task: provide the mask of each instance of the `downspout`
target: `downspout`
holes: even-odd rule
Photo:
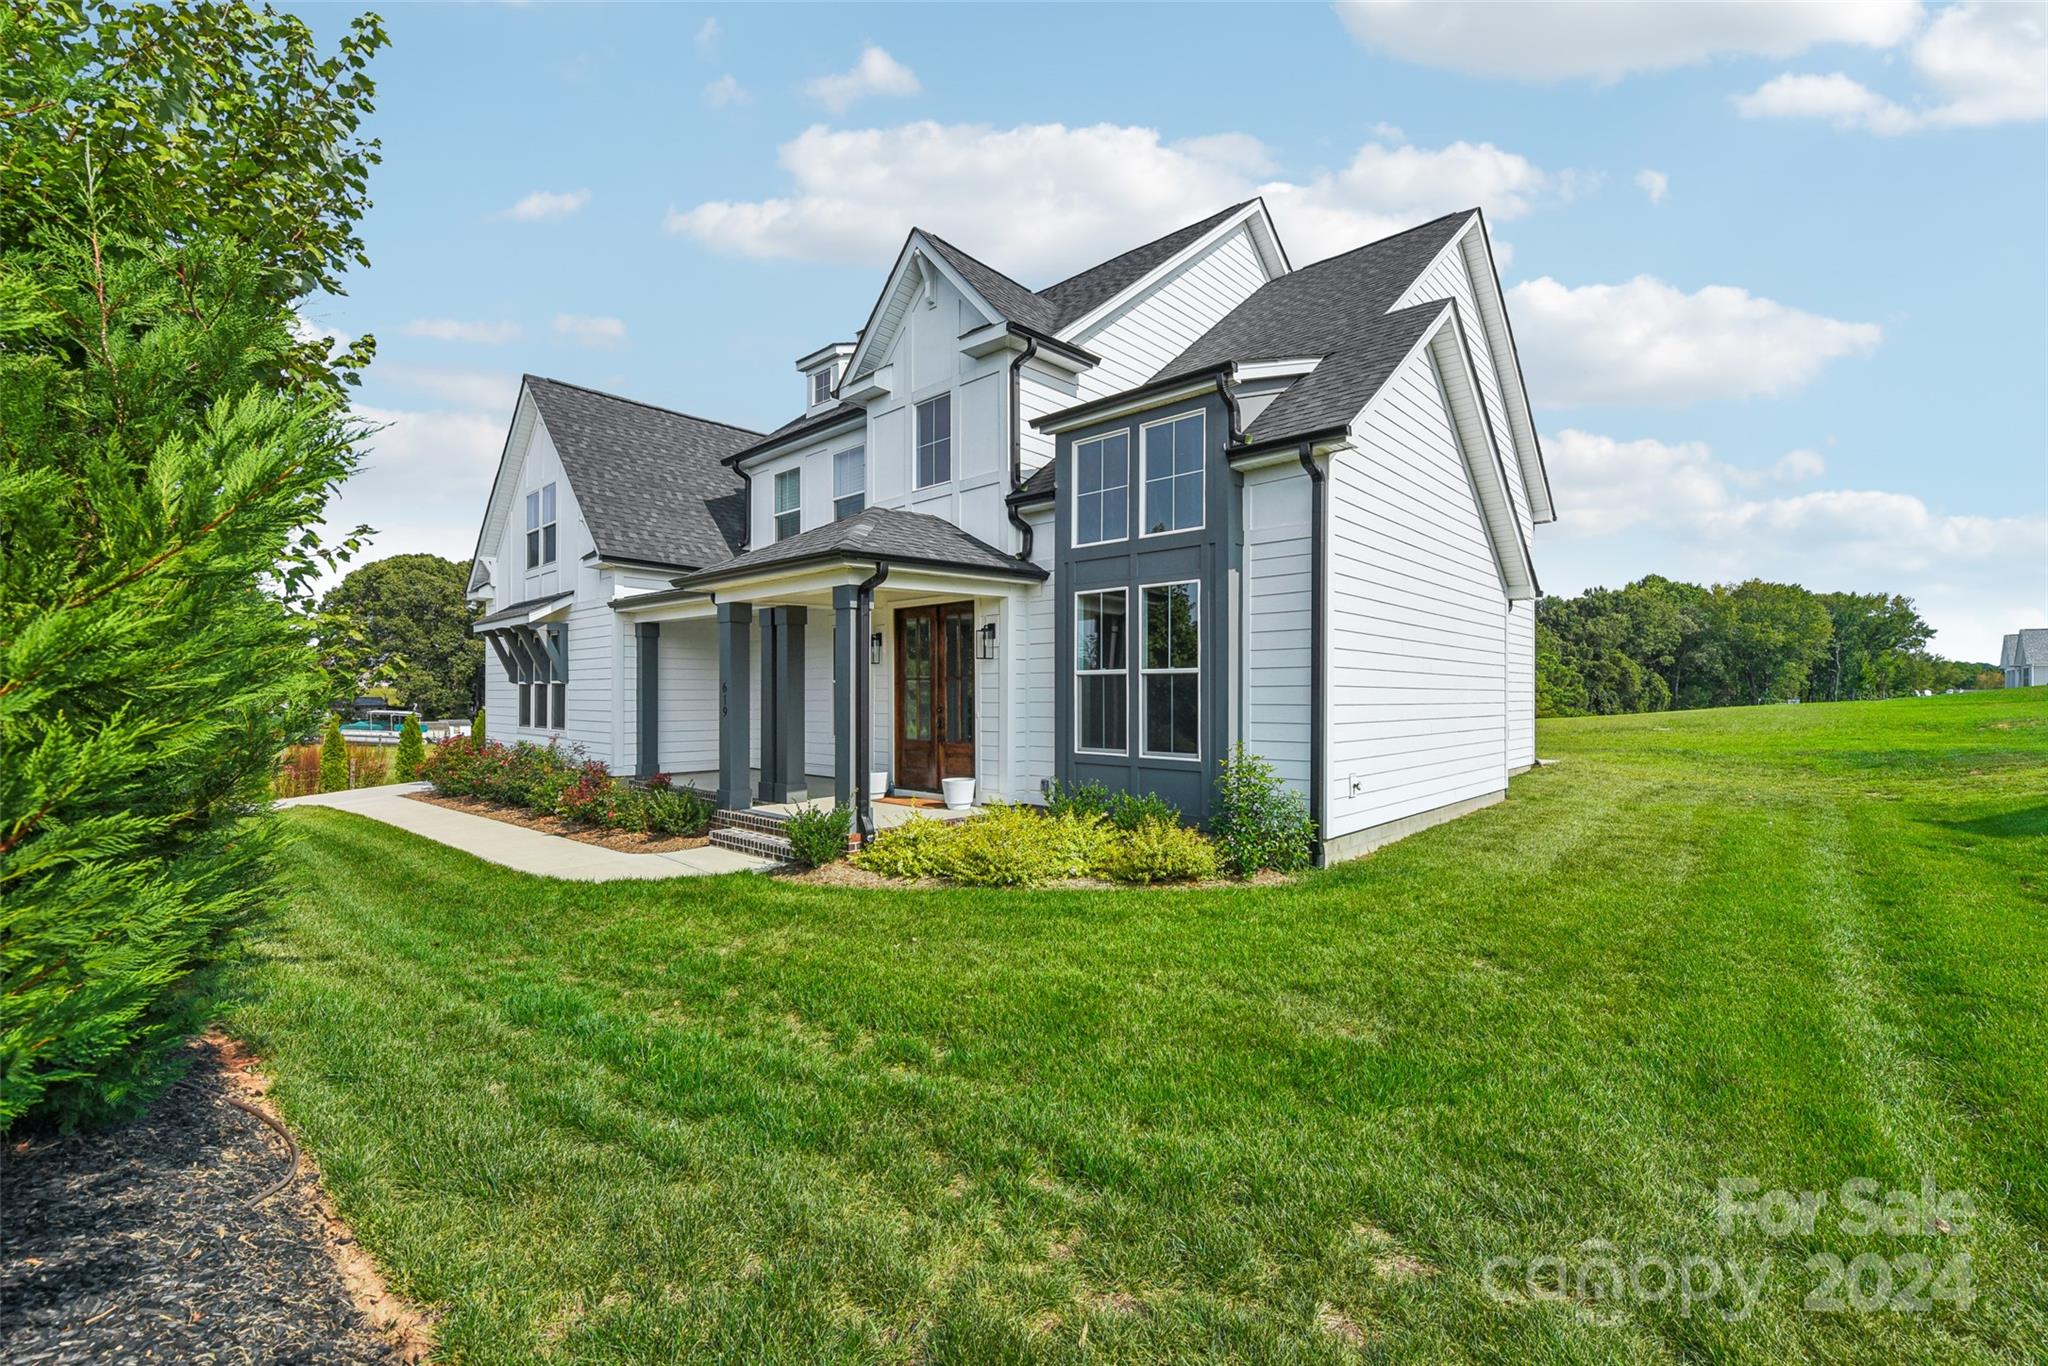
[[[1025,347],[1011,363],[1009,374],[1009,399],[1011,424],[1009,462],[1009,492],[1013,495],[1021,486],[1021,431],[1022,423],[1020,405],[1021,382],[1020,375],[1021,367],[1037,353],[1036,337],[1027,337]],[[1015,505],[1006,500],[1006,509],[1010,522],[1020,533],[1020,548],[1017,558],[1029,563],[1033,553],[1033,529]]]
[[[1315,833],[1311,859],[1318,868],[1325,865],[1326,751],[1326,721],[1328,678],[1326,531],[1326,473],[1315,461],[1312,442],[1302,442],[1298,457],[1312,484],[1311,643],[1310,789],[1309,812]]]
[[[1232,370],[1226,369],[1217,379],[1218,393],[1227,408],[1229,429],[1227,445],[1237,445],[1242,439],[1242,423],[1240,407],[1232,386]]]
[[[856,668],[855,767],[853,787],[855,809],[854,826],[864,845],[875,833],[870,786],[872,735],[872,661],[869,657]],[[888,577],[888,565],[878,562],[872,575],[857,585],[856,620],[859,638],[856,642],[857,657],[868,655],[872,636],[872,594]]]
[[[742,523],[738,553],[742,553],[751,548],[751,474],[742,466],[737,464],[732,466],[742,483]]]

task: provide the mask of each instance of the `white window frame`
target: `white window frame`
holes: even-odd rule
[[[526,493],[525,569],[531,571],[556,562],[559,548],[557,531],[558,501],[555,482],[551,481]]]
[[[1139,430],[1137,470],[1140,487],[1139,536],[1143,539],[1177,535],[1204,530],[1206,522],[1207,482],[1206,409],[1197,408],[1142,424]],[[1203,458],[1197,470],[1202,484],[1202,495],[1198,503],[1200,520],[1192,526],[1176,527],[1156,532],[1150,530],[1149,504],[1152,482],[1149,477],[1147,463],[1148,431],[1155,427],[1175,425],[1193,418],[1199,425],[1198,448]],[[1169,477],[1170,488],[1176,477]]]
[[[834,367],[829,365],[809,373],[809,406],[815,407],[831,401],[833,394]]]
[[[773,477],[773,506],[771,521],[774,541],[778,542],[801,533],[802,527],[802,465],[795,465],[777,472]],[[795,493],[794,504],[787,509],[781,505],[786,478]],[[781,528],[784,516],[796,518],[794,528],[786,532]]]
[[[1200,578],[1189,578],[1139,584],[1138,661],[1139,692],[1138,703],[1138,752],[1142,758],[1159,761],[1201,763],[1202,757],[1201,641],[1206,627],[1202,620],[1203,583]],[[1153,668],[1147,664],[1149,617],[1146,596],[1151,590],[1189,586],[1195,590],[1196,664],[1192,666]],[[1149,692],[1145,681],[1151,676],[1193,676],[1196,680],[1197,713],[1195,723],[1195,752],[1191,754],[1151,751],[1148,746]]]
[[[1075,547],[1106,545],[1127,541],[1130,535],[1132,452],[1131,434],[1128,427],[1074,442],[1070,454],[1073,477],[1074,496],[1071,501],[1071,517],[1070,540]],[[1081,500],[1086,494],[1081,481],[1081,451],[1084,446],[1095,445],[1121,438],[1125,445],[1125,477],[1122,485],[1125,495],[1124,519],[1115,536],[1104,534],[1099,540],[1085,541],[1080,539]],[[1106,483],[1093,494],[1099,498],[1107,494],[1113,487]]]
[[[832,457],[833,487],[833,512],[835,521],[855,515],[866,508],[866,455],[864,442],[835,452]],[[841,490],[841,474],[848,457],[859,456],[861,476],[858,488]],[[861,504],[850,511],[843,510],[842,504],[852,498],[858,498]]]
[[[1130,754],[1130,633],[1129,590],[1125,586],[1076,591],[1073,600],[1073,649],[1069,661],[1073,676],[1072,711],[1073,748],[1075,754],[1126,757]],[[1112,595],[1118,596],[1124,601],[1123,664],[1116,668],[1082,669],[1079,665],[1079,646],[1083,600],[1090,597],[1103,598]],[[1082,745],[1081,701],[1083,680],[1091,677],[1121,677],[1125,686],[1124,707],[1125,745],[1120,749],[1093,748]]]
[[[913,488],[921,490],[950,482],[953,476],[953,441],[954,427],[951,390],[947,390],[916,402],[913,406]],[[941,402],[945,404],[947,420],[945,436],[942,443],[936,439],[927,446],[922,437],[922,417],[925,410]],[[928,449],[945,451],[945,468],[944,476],[926,481],[922,479],[924,453]]]

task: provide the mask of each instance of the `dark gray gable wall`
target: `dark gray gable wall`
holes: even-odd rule
[[[1214,393],[1181,400],[1058,435],[1055,516],[1056,651],[1055,775],[1064,784],[1099,782],[1116,792],[1156,793],[1174,803],[1190,821],[1206,824],[1221,760],[1237,731],[1234,650],[1241,548],[1239,478],[1223,456],[1230,414]],[[1192,579],[1200,582],[1201,756],[1195,761],[1144,756],[1142,717],[1144,620],[1141,586]],[[1077,593],[1108,588],[1127,590],[1127,753],[1121,757],[1076,752],[1075,600]],[[1141,427],[1195,411],[1204,413],[1205,467],[1204,526],[1198,530],[1140,537],[1144,477]],[[1120,430],[1129,434],[1131,462],[1126,539],[1082,548],[1073,544],[1074,449],[1077,443]]]

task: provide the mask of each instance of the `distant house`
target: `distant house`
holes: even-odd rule
[[[2048,685],[2048,628],[2029,628],[2004,637],[2000,661],[2004,676],[2004,686],[2008,688]]]

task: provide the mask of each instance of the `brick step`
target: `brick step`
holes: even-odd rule
[[[712,822],[712,829],[738,829],[771,836],[780,836],[786,817],[778,813],[756,809],[743,810],[721,810],[715,813]]]
[[[785,837],[736,825],[715,826],[709,836],[712,845],[788,864],[794,860],[789,842]]]

